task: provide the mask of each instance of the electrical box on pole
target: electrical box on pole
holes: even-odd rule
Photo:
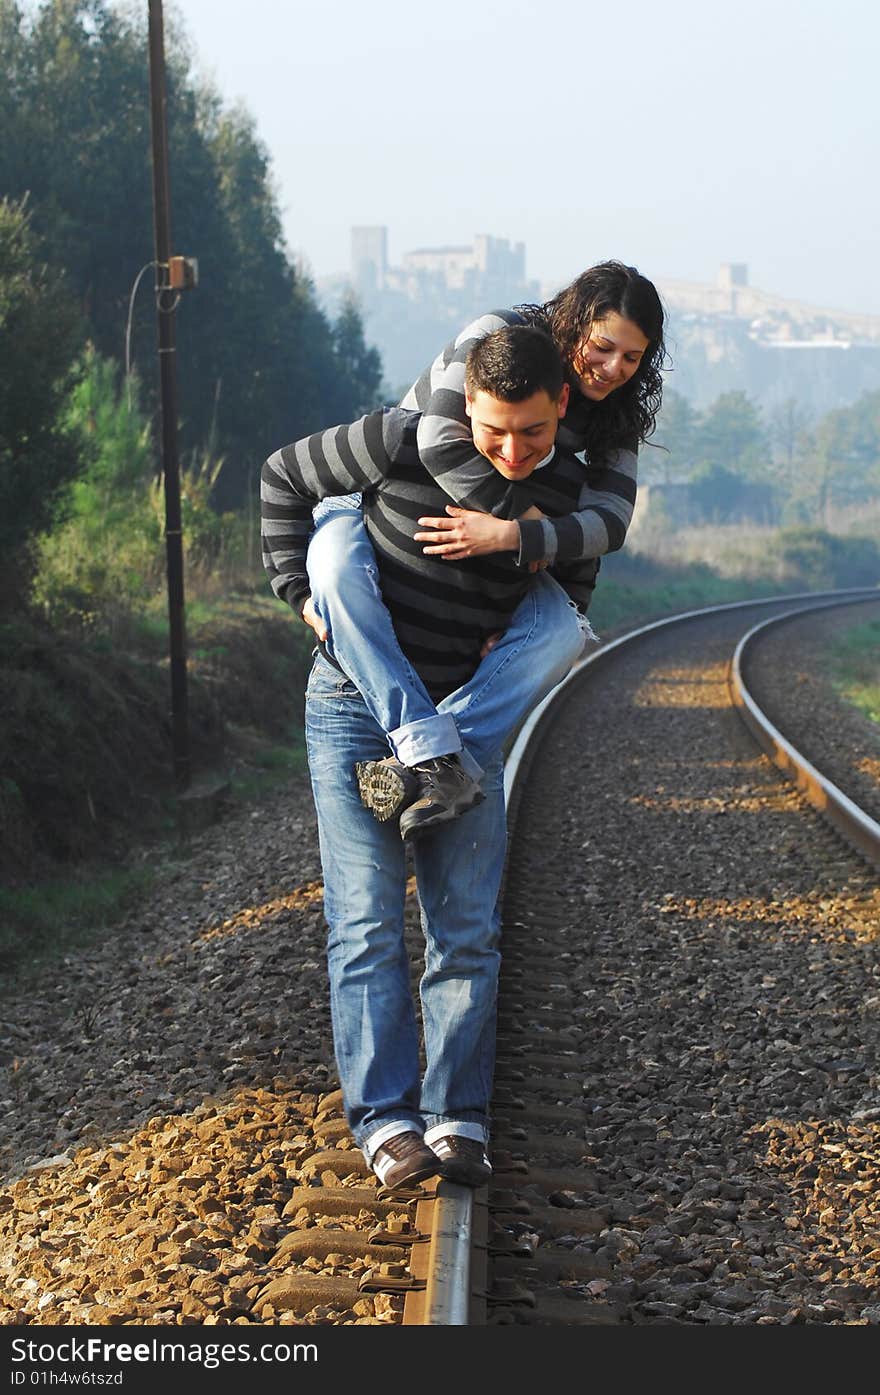
[[[198,283],[198,259],[182,256],[171,256],[168,263],[168,284],[171,289],[179,290],[194,288]]]

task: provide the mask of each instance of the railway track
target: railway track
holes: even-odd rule
[[[732,697],[744,721],[772,761],[792,778],[813,806],[825,816],[851,845],[875,865],[880,865],[880,823],[826,773],[815,765],[787,738],[762,707],[751,690],[746,676],[752,653],[758,641],[765,638],[769,630],[788,623],[804,613],[801,609],[762,621],[746,633],[737,646],[732,659],[730,680]],[[875,794],[870,803],[876,806]]]
[[[744,722],[730,657],[754,622],[821,599],[810,596],[724,607],[662,622],[598,649],[526,723],[510,753],[506,775],[511,834],[505,894],[491,1185],[475,1192],[443,1182],[409,1192],[382,1192],[349,1136],[331,1070],[301,1067],[324,1057],[327,1026],[310,988],[290,991],[314,1003],[313,1022],[300,1011],[290,1053],[301,1069],[254,1066],[255,1085],[205,1100],[188,1114],[154,1117],[116,1141],[44,1161],[0,1194],[0,1233],[7,1223],[15,1294],[4,1321],[278,1325],[539,1326],[825,1322],[880,1323],[880,1253],[876,1253],[880,1160],[880,971],[877,873],[759,749]],[[298,914],[304,959],[320,958],[320,886],[309,882],[283,907],[269,901],[253,947],[270,978],[278,973],[270,926]],[[238,918],[175,950],[177,980],[195,1004],[229,975],[223,955]],[[107,1279],[84,1275],[82,1254],[93,1272],[110,1245],[124,1256]],[[419,974],[417,909],[411,920],[414,984]],[[288,933],[279,943],[278,964],[289,959]]]
[[[405,1322],[511,1323],[556,1326],[688,1320],[669,1303],[628,1304],[639,1280],[615,1282],[615,1259],[650,1229],[651,1203],[633,1213],[602,1185],[596,1171],[600,1138],[591,1139],[590,1118],[596,1112],[583,1078],[591,1053],[590,1030],[579,1018],[577,980],[584,966],[566,972],[572,953],[564,946],[573,921],[552,870],[548,879],[541,799],[553,799],[553,791],[531,794],[528,769],[541,759],[542,728],[551,704],[556,712],[590,706],[582,687],[587,665],[607,662],[607,651],[599,651],[541,706],[522,730],[508,762],[507,784],[513,834],[506,903],[495,1096],[493,1102],[493,1178],[490,1186],[470,1198],[463,1189],[440,1183],[446,1233],[455,1234],[455,1255],[464,1258],[463,1235],[472,1227],[471,1257],[450,1275],[450,1255],[441,1233],[426,1252],[458,1296],[433,1310],[419,1298],[407,1300]],[[757,742],[855,850],[873,865],[880,864],[880,826],[802,756],[762,712],[743,678],[749,651],[757,635],[817,606],[841,605],[841,596],[801,598],[768,607],[779,613],[752,626],[735,647],[728,677],[731,701]],[[656,1136],[656,1124],[636,1117],[622,1131],[636,1144]],[[699,612],[637,632],[617,643],[629,645],[653,631],[716,612]],[[438,1200],[421,1203],[419,1228],[427,1232]],[[675,1288],[690,1287],[699,1297],[701,1271],[695,1268]],[[541,829],[535,859],[521,825]],[[767,1313],[756,1312],[755,1321],[769,1322],[781,1316],[766,1297]],[[553,761],[554,740],[545,738],[545,760]],[[720,1307],[714,1319],[733,1320],[730,1308]],[[429,1284],[434,1271],[430,1262],[422,1270]],[[875,592],[857,599],[879,603]],[[527,871],[517,864],[521,851],[527,860]],[[738,613],[752,607],[724,607]],[[692,1320],[713,1321],[711,1313]],[[665,1252],[675,1254],[674,1238]],[[578,821],[562,818],[569,829]]]

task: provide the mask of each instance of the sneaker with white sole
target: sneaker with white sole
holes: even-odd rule
[[[372,1157],[370,1165],[383,1186],[389,1188],[413,1186],[429,1177],[441,1174],[443,1169],[439,1157],[425,1142],[417,1131],[410,1129],[395,1135],[383,1142]]]
[[[450,1181],[477,1188],[487,1183],[492,1174],[492,1167],[483,1143],[469,1137],[457,1135],[445,1135],[432,1140],[431,1147],[440,1161],[443,1177]]]

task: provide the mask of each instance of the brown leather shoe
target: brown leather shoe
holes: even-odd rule
[[[438,1155],[424,1143],[422,1136],[414,1130],[406,1130],[386,1140],[376,1151],[371,1160],[371,1167],[384,1187],[390,1188],[414,1185],[429,1177],[442,1174],[443,1169]]]
[[[442,1167],[442,1174],[447,1180],[468,1186],[478,1187],[487,1183],[492,1174],[492,1168],[484,1144],[467,1136],[445,1135],[432,1140],[431,1147],[436,1154]]]

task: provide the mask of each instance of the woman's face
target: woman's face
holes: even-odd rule
[[[623,317],[618,312],[611,312],[602,318],[594,321],[587,337],[579,346],[572,358],[572,367],[582,393],[591,401],[602,401],[612,392],[626,383],[636,372],[649,345],[649,340],[634,321]]]

